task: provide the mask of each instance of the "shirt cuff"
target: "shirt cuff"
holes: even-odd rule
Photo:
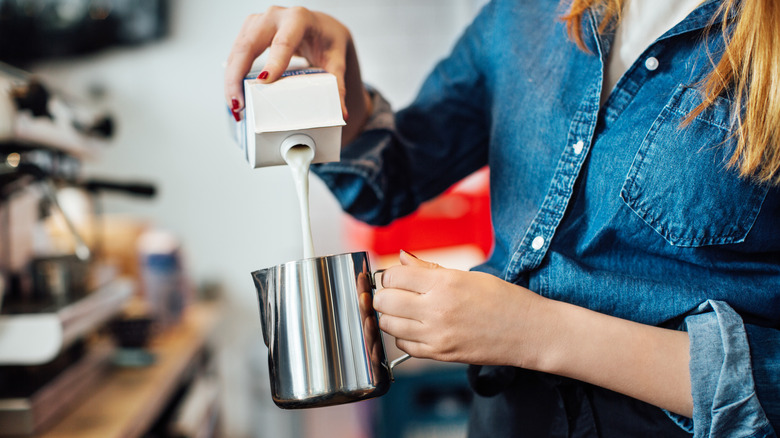
[[[376,90],[369,86],[365,86],[371,98],[372,104],[372,112],[365,124],[363,132],[380,129],[395,131],[395,123],[394,114],[388,101]]]
[[[751,363],[750,349],[745,327],[739,314],[724,302],[709,300],[697,308],[685,321],[690,341],[690,368],[693,403],[692,431],[690,419],[669,413],[676,422],[693,433],[695,438],[740,437],[776,437],[774,431],[757,397]]]

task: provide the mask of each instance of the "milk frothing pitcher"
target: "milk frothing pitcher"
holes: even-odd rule
[[[277,406],[287,409],[318,407],[346,403],[381,396],[387,392],[393,379],[393,368],[410,357],[406,355],[388,363],[372,300],[376,288],[366,251],[299,260],[256,271],[251,274],[258,293],[264,343],[268,348],[269,372],[272,397]]]

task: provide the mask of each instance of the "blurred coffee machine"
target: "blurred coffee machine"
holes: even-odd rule
[[[113,121],[109,115],[93,106],[51,89],[35,77],[5,64],[0,64],[0,436],[33,434],[57,418],[64,408],[92,388],[113,354],[111,343],[93,342],[93,334],[118,314],[133,292],[132,284],[101,263],[100,216],[95,210],[96,194],[107,190],[152,197],[155,187],[143,184],[83,179],[80,171],[82,160],[95,154],[113,134]]]

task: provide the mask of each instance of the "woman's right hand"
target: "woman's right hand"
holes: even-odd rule
[[[343,115],[349,122],[343,135],[345,142],[351,139],[363,125],[369,113],[370,99],[361,79],[357,57],[350,32],[345,26],[329,15],[299,7],[285,8],[273,6],[263,13],[251,15],[246,19],[229,55],[225,72],[225,100],[237,116],[244,107],[243,90],[243,80],[255,59],[268,48],[268,57],[258,79],[267,83],[273,82],[282,75],[294,55],[303,56],[314,67],[319,67],[335,75],[337,79]]]

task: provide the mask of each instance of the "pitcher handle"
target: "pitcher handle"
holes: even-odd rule
[[[394,382],[394,368],[398,365],[411,358],[409,354],[405,353],[405,354],[397,358],[390,362],[389,366],[387,366],[388,371],[391,382]],[[371,275],[373,289],[376,290],[382,285],[381,280],[381,276],[386,269],[381,269],[374,272],[372,276]]]
[[[397,358],[391,362],[388,368],[390,380],[393,382],[395,381],[394,374],[394,367],[407,360],[411,358],[410,354],[405,353],[405,354]]]

